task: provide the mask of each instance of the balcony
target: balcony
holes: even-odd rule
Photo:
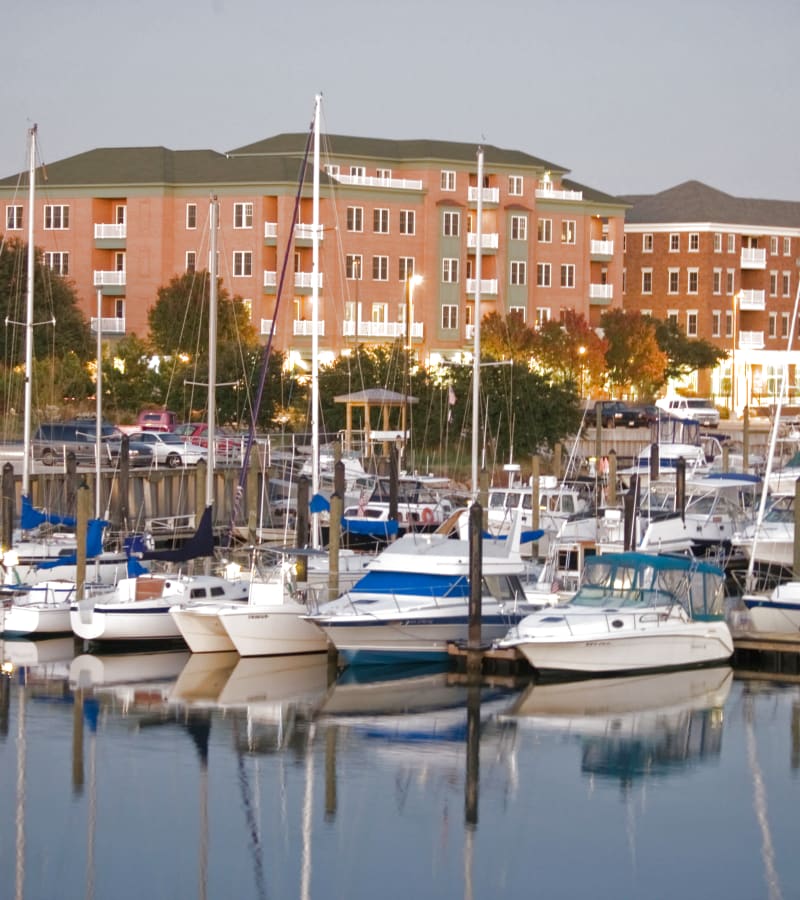
[[[95,240],[107,240],[118,241],[126,239],[126,224],[103,224],[95,223],[94,228],[94,236]]]
[[[384,338],[397,339],[406,338],[406,328],[404,322],[382,322],[346,320],[343,324],[342,334],[346,337]],[[423,336],[423,322],[412,322],[411,338],[421,340]]]
[[[499,245],[499,234],[495,233],[481,233],[481,250],[497,250]],[[467,232],[467,248],[473,251],[477,249],[477,232]]]
[[[583,201],[582,191],[558,190],[548,186],[535,189],[535,199],[577,201]]]
[[[294,277],[294,284],[295,288],[308,289],[312,289],[314,286],[313,282],[314,277],[312,272],[295,272]],[[318,288],[322,290],[323,282],[323,274],[318,272]]]
[[[482,297],[487,296],[497,296],[498,292],[498,279],[481,279],[480,286],[480,292]],[[478,286],[477,279],[469,278],[466,281],[466,293],[474,295]]]
[[[759,270],[766,270],[766,249],[750,248],[744,247],[741,251],[741,257],[740,264],[742,269]]]
[[[265,270],[264,273],[264,283],[263,281],[264,288],[273,292],[277,287],[278,274],[277,271]]]
[[[266,241],[272,242],[277,240],[278,226],[277,222],[265,222],[264,229],[264,237]]]
[[[293,320],[293,336],[313,336],[313,322],[310,320]],[[317,336],[324,336],[325,332],[325,324],[324,320],[319,320],[317,323]]]
[[[99,319],[93,316],[90,321],[90,326],[92,333],[98,334],[98,321],[100,322],[100,334],[125,334],[126,327],[125,318],[103,317]]]
[[[613,300],[613,284],[590,284],[589,289],[589,296],[590,302],[596,305],[605,305],[609,303]]]
[[[739,334],[738,348],[741,350],[756,350],[764,348],[764,331],[740,331]]]
[[[104,271],[94,270],[94,287],[116,287],[125,286],[126,282],[126,274],[124,270]]]
[[[590,255],[592,259],[609,261],[613,256],[614,250],[614,242],[606,240],[591,240],[590,245]]]
[[[266,319],[262,318],[260,321],[260,335],[264,336],[268,336],[272,329],[273,319]]]
[[[499,188],[483,188],[481,198],[483,203],[498,204],[500,199],[500,192]],[[468,187],[468,202],[473,203],[477,203],[479,194],[477,187]]]
[[[766,299],[765,290],[742,290],[739,295],[739,307],[740,311],[763,311],[766,307]]]
[[[295,240],[302,241],[312,241],[314,237],[314,226],[311,224],[296,223],[294,232]],[[324,236],[324,230],[321,226],[317,228],[319,240],[322,241]]]
[[[370,176],[339,175],[334,177],[340,184],[360,186],[408,190],[422,190],[422,180],[410,179],[382,178]]]

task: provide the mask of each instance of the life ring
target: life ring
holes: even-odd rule
[[[422,520],[424,524],[429,524],[433,523],[434,519],[433,512],[431,508],[425,507],[422,511]]]

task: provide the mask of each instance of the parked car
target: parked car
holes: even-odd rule
[[[242,456],[242,438],[230,429],[224,426],[216,428],[215,437],[215,459],[220,462],[234,463],[240,461]],[[176,426],[175,433],[186,437],[193,443],[204,448],[208,448],[208,424],[204,422],[186,423]]]
[[[178,423],[177,414],[173,411],[157,409],[158,410],[143,410],[138,414],[137,421],[138,428],[142,431],[165,432],[170,432],[174,430]]]
[[[152,466],[155,456],[153,446],[145,442],[132,439],[128,438],[128,454],[129,466],[139,468]],[[121,461],[122,442],[123,434],[111,437],[104,443],[109,463],[115,467],[119,465]]]
[[[590,426],[595,424],[599,415],[601,427],[613,427],[617,426],[630,427],[637,427],[640,423],[638,413],[622,401],[614,400],[597,401],[587,417],[587,421]]]
[[[639,426],[649,426],[653,424],[657,424],[659,420],[660,408],[653,404],[636,404],[631,407],[636,413]]]
[[[97,438],[96,420],[92,418],[81,418],[60,422],[42,423],[35,432],[32,441],[33,457],[48,466],[64,460],[67,452],[74,452],[78,464],[94,464],[96,460]],[[101,423],[101,444],[120,435],[117,429],[111,424]]]
[[[701,398],[675,397],[658,399],[655,404],[670,415],[679,419],[695,421],[706,427],[716,428],[721,420],[719,412],[710,400]]]
[[[129,436],[131,440],[152,446],[155,465],[165,465],[171,468],[177,468],[183,466],[197,465],[201,460],[206,460],[208,456],[207,449],[194,444],[184,436],[170,432],[137,432]]]

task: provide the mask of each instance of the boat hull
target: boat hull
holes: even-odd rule
[[[4,597],[0,610],[0,634],[10,637],[33,637],[71,634],[70,614],[70,604],[75,594],[75,584],[67,581],[54,580],[31,586],[24,590],[11,592]]]
[[[748,613],[749,623],[752,629],[762,632],[793,634],[800,632],[800,582],[787,582],[778,586],[769,597],[750,595],[744,595],[743,601]]]
[[[324,652],[327,648],[327,638],[319,628],[303,617],[309,612],[305,605],[288,601],[272,605],[253,605],[221,612],[219,618],[235,648],[241,657],[287,655]]]
[[[235,647],[219,617],[220,607],[211,605],[191,607],[173,606],[170,610],[170,614],[181,635],[193,653],[209,653],[234,651]]]
[[[71,628],[78,637],[86,641],[133,642],[180,641],[183,636],[169,613],[170,604],[152,606],[140,604],[138,608],[122,608],[115,604],[102,605],[98,604],[91,610],[82,611],[73,606],[70,612]]]

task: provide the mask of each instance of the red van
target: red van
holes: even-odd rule
[[[138,429],[142,431],[161,432],[172,432],[178,424],[177,413],[166,410],[143,410],[138,414],[137,421]]]

